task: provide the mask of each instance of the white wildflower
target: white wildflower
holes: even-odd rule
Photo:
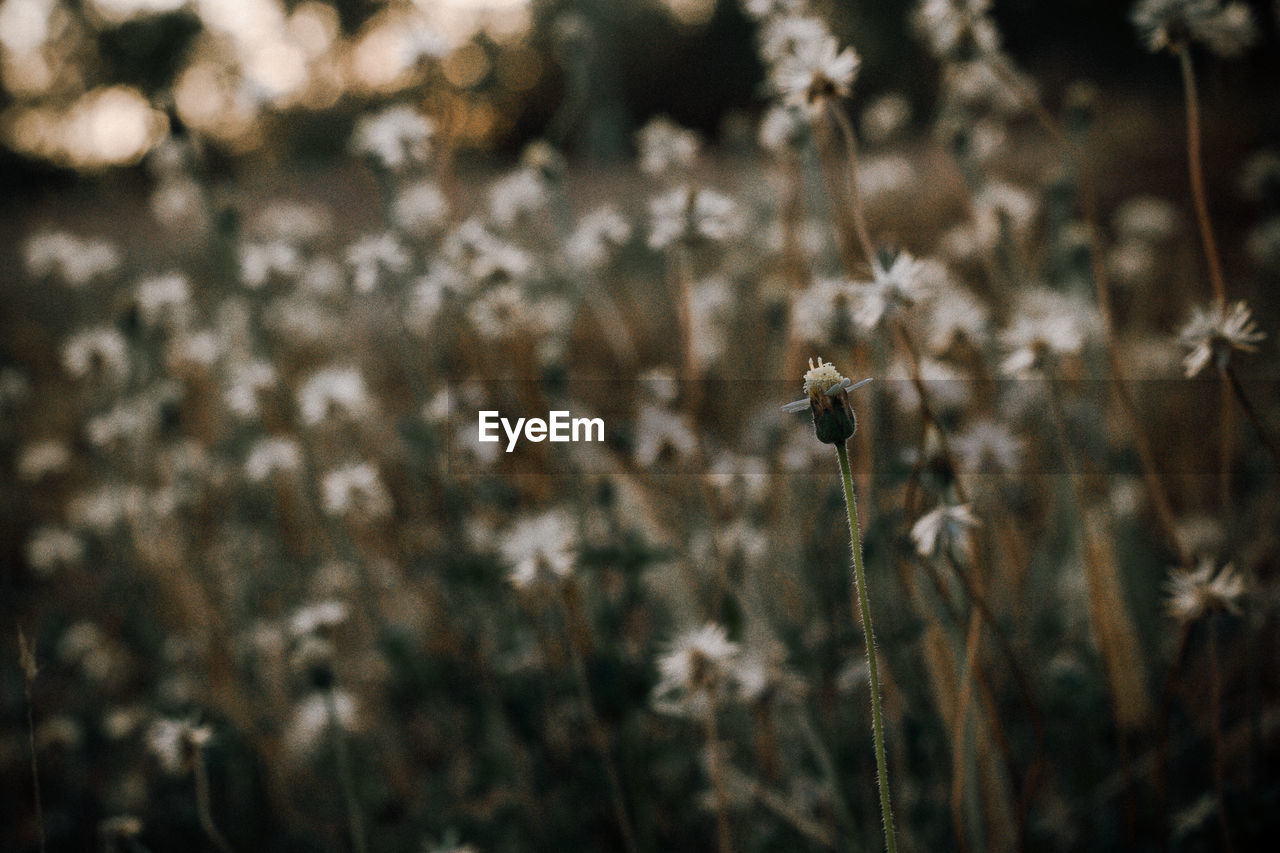
[[[435,123],[408,105],[394,105],[373,115],[364,117],[357,123],[352,141],[352,151],[358,155],[368,155],[386,169],[396,170],[424,162],[430,154],[430,141],[435,131]]]
[[[1257,352],[1257,344],[1267,336],[1256,329],[1250,309],[1244,301],[1239,301],[1228,307],[1215,304],[1207,308],[1195,307],[1191,317],[1179,332],[1180,343],[1191,348],[1183,363],[1187,378],[1196,376],[1212,363],[1218,371],[1225,371],[1230,363],[1232,351]]]
[[[544,576],[559,579],[568,576],[574,569],[576,541],[572,521],[563,513],[553,510],[536,516],[520,519],[500,538],[499,547],[504,560],[512,567],[509,576],[510,582],[518,588],[527,588]]]

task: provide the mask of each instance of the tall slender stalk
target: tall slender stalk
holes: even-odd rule
[[[896,853],[896,838],[890,800],[883,730],[883,719],[876,645],[863,562],[862,548],[856,501],[847,451],[844,442],[836,445],[842,477],[850,530],[854,569],[855,609],[860,614],[865,637],[871,699],[873,731],[877,769],[877,778],[886,849],[890,853]]]
[[[331,688],[324,691],[330,726],[333,737],[338,774],[344,797],[347,812],[349,836],[354,853],[367,853],[362,817],[356,793],[348,746],[339,712],[335,690]]]
[[[193,760],[192,769],[194,780],[198,818],[202,829],[216,849],[224,853],[233,853],[233,848],[216,826],[212,814],[210,787],[206,763],[202,746],[196,744],[193,748]]]
[[[42,853],[46,850],[46,837],[38,767],[37,748],[33,714],[32,687],[38,672],[38,668],[33,645],[28,643],[20,627],[18,631],[19,651],[19,662],[24,674],[24,692],[30,754],[35,816],[37,825],[39,849]]]
[[[709,705],[705,722],[708,753],[709,773],[712,782],[717,820],[718,853],[733,853],[728,812],[728,798],[720,750],[715,704],[713,700]]]
[[[1178,52],[1186,105],[1188,170],[1198,226],[1205,253],[1216,304],[1221,309],[1226,303],[1225,280],[1209,214],[1202,167],[1202,149],[1200,113],[1195,74],[1189,47],[1183,46]]]

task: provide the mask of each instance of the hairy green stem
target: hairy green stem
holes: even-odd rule
[[[878,786],[886,849],[890,853],[896,853],[896,838],[889,794],[876,644],[864,569],[859,521],[847,450],[844,443],[836,445],[841,470],[851,537],[857,610],[861,615],[866,644]]]

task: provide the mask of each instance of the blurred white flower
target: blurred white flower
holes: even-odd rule
[[[277,472],[292,472],[301,468],[303,460],[301,448],[293,439],[282,437],[272,437],[258,440],[251,449],[244,463],[245,476],[250,482],[259,483],[268,479]]]
[[[860,58],[851,46],[840,51],[835,37],[827,37],[797,43],[792,53],[779,59],[772,69],[771,81],[776,91],[789,101],[819,110],[830,101],[848,96],[861,62]]]
[[[35,278],[53,277],[74,288],[83,287],[97,278],[109,275],[119,267],[122,259],[119,249],[112,243],[104,239],[80,238],[63,231],[47,231],[35,234],[26,242],[24,258],[28,273]]]
[[[730,681],[739,652],[738,644],[729,640],[726,630],[718,624],[708,623],[700,627],[687,631],[680,635],[658,662],[660,680],[653,690],[652,701],[656,710],[677,715],[701,716],[713,712],[715,705],[731,685]]]
[[[356,293],[370,294],[378,285],[380,274],[384,271],[391,274],[404,273],[409,267],[412,259],[408,250],[390,232],[376,235],[368,235],[361,238],[347,248],[346,260],[353,273],[353,287]]]
[[[842,332],[847,336],[852,329],[853,311],[856,295],[855,285],[847,279],[818,279],[807,288],[793,294],[790,316],[790,335],[794,340],[827,343],[836,339]]]
[[[309,426],[314,426],[337,415],[358,419],[367,414],[371,406],[362,375],[354,367],[329,367],[316,372],[297,391],[297,400],[303,422]]]
[[[634,456],[636,464],[642,467],[652,466],[665,450],[671,450],[678,459],[690,456],[698,449],[698,441],[685,416],[651,404],[644,404],[637,417]]]
[[[312,692],[296,706],[294,714],[285,734],[285,740],[291,751],[298,754],[313,749],[335,726],[342,730],[353,730],[358,722],[357,705],[353,696],[348,691],[336,689],[324,692]],[[332,702],[334,713],[330,714],[330,702]]]
[[[36,529],[26,543],[25,552],[29,568],[40,577],[48,577],[58,569],[78,565],[83,561],[85,554],[85,545],[82,539],[71,531],[61,527],[43,526]]]
[[[302,259],[298,250],[292,244],[282,240],[273,240],[265,242],[247,242],[241,245],[239,252],[240,274],[241,282],[247,287],[255,290],[261,287],[275,276],[285,279],[291,279],[300,273]]]
[[[992,420],[976,420],[950,438],[950,447],[956,458],[956,464],[963,470],[980,474],[997,473],[1011,473],[1020,469],[1026,444],[1015,435],[1006,424]]]
[[[1220,371],[1226,371],[1233,351],[1257,352],[1257,344],[1267,336],[1258,330],[1245,301],[1238,301],[1228,308],[1216,303],[1207,308],[1195,307],[1191,317],[1179,332],[1179,341],[1191,349],[1183,362],[1187,378],[1196,376],[1211,363]]]
[[[325,512],[335,516],[353,514],[358,514],[370,519],[384,518],[392,512],[392,501],[375,466],[370,462],[347,465],[328,471],[322,479],[321,487]]]
[[[893,318],[912,307],[926,295],[931,280],[938,275],[945,276],[945,272],[938,273],[940,266],[930,266],[905,252],[900,252],[886,266],[883,258],[875,258],[872,263],[873,281],[861,285],[858,290],[859,303],[855,311],[855,319],[864,328],[873,329],[887,318]]]
[[[62,351],[63,366],[71,377],[81,380],[92,373],[118,381],[126,377],[130,368],[127,345],[122,335],[111,327],[100,327],[76,332],[64,344]]]
[[[1166,241],[1176,236],[1180,218],[1176,209],[1172,203],[1164,199],[1148,195],[1141,195],[1130,198],[1120,205],[1113,217],[1115,229],[1121,240],[1134,240],[1157,243]]]
[[[693,166],[701,146],[698,135],[693,131],[679,126],[665,115],[651,119],[637,134],[639,153],[639,163],[641,170],[647,174],[659,176],[689,169]]]
[[[259,394],[276,383],[277,375],[275,368],[267,361],[249,361],[232,364],[227,370],[227,386],[222,397],[230,411],[239,417],[246,419],[256,417],[260,411]]]
[[[173,775],[184,775],[191,772],[197,751],[204,748],[212,739],[212,729],[207,726],[198,726],[192,721],[163,718],[154,722],[147,732],[146,739],[149,750],[158,760],[162,769]]]
[[[48,475],[65,471],[71,462],[71,453],[65,442],[53,438],[30,443],[22,447],[18,455],[16,466],[18,477],[24,481],[36,482]]]
[[[489,205],[491,220],[503,228],[513,226],[519,219],[541,212],[546,206],[550,197],[547,182],[541,173],[531,168],[523,168],[513,172],[494,183],[489,190]]]
[[[295,638],[335,628],[345,622],[349,615],[349,608],[344,602],[333,600],[326,600],[298,608],[289,618],[289,631]]]
[[[693,189],[688,186],[680,186],[649,201],[651,227],[648,242],[650,248],[661,249],[678,240],[706,239],[717,242],[727,240],[740,235],[745,227],[737,203],[730,197],[706,188]]]
[[[1215,610],[1222,610],[1240,614],[1240,601],[1245,591],[1243,578],[1236,572],[1232,564],[1227,564],[1219,570],[1211,558],[1200,559],[1196,570],[1176,569],[1171,571],[1167,587],[1166,609],[1170,616],[1180,621],[1190,623]]]
[[[631,223],[611,204],[605,204],[583,216],[565,244],[565,255],[570,265],[577,269],[597,270],[607,262],[611,251],[625,244],[631,237]]]
[[[189,280],[181,272],[170,272],[165,274],[146,278],[138,283],[135,292],[140,318],[146,326],[164,325],[170,328],[181,328],[186,326],[191,313]]]
[[[396,225],[406,233],[420,236],[436,233],[446,225],[450,209],[449,203],[444,193],[434,181],[424,180],[409,184],[398,192],[392,206],[392,217]]]
[[[364,117],[357,123],[352,140],[352,151],[359,156],[368,155],[382,166],[391,170],[399,170],[411,165],[423,163],[430,156],[430,141],[435,132],[435,123],[408,105],[393,105],[373,115]]]
[[[1140,0],[1133,9],[1131,18],[1148,49],[1154,52],[1164,49],[1180,49],[1189,41],[1200,42],[1216,55],[1227,58],[1239,56],[1258,40],[1259,33],[1250,8],[1244,2],[1229,2],[1224,6],[1220,0]]]
[[[988,16],[992,0],[923,0],[913,14],[913,24],[916,30],[925,40],[931,52],[942,60],[972,59],[979,55],[991,53],[999,49],[999,32]]]
[[[1083,302],[1044,288],[1036,288],[1019,294],[1012,323],[1000,333],[1000,341],[1009,353],[1001,364],[1001,373],[1013,376],[1025,376],[1042,370],[1047,365],[1047,359],[1078,355],[1092,335],[1100,330],[1100,320],[1094,309]]]
[[[891,141],[904,129],[911,119],[912,110],[910,102],[904,95],[898,92],[889,92],[875,98],[861,113],[860,122],[864,137],[868,143],[875,145],[883,144]]]
[[[968,504],[954,505],[943,504],[921,517],[911,528],[910,535],[918,554],[925,558],[942,557],[959,554],[967,558],[972,555],[973,543],[972,531],[981,525]]]
[[[521,589],[527,588],[543,577],[559,579],[566,577],[574,570],[576,539],[572,521],[561,512],[553,510],[536,516],[520,519],[500,537],[499,548],[504,560],[512,567],[508,578],[513,585]]]

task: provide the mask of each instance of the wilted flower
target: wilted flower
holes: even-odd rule
[[[1167,587],[1166,609],[1170,616],[1180,621],[1189,623],[1212,611],[1222,610],[1237,614],[1240,612],[1240,600],[1245,592],[1244,581],[1230,563],[1217,570],[1212,559],[1206,558],[1200,561],[1195,570],[1175,569],[1171,571]]]
[[[1229,364],[1232,350],[1247,352],[1256,352],[1256,345],[1266,337],[1264,333],[1258,331],[1251,317],[1251,311],[1243,300],[1227,308],[1216,303],[1208,308],[1194,307],[1192,316],[1179,332],[1179,341],[1192,349],[1183,362],[1187,378],[1194,377],[1212,362],[1219,371],[1225,371]]]

